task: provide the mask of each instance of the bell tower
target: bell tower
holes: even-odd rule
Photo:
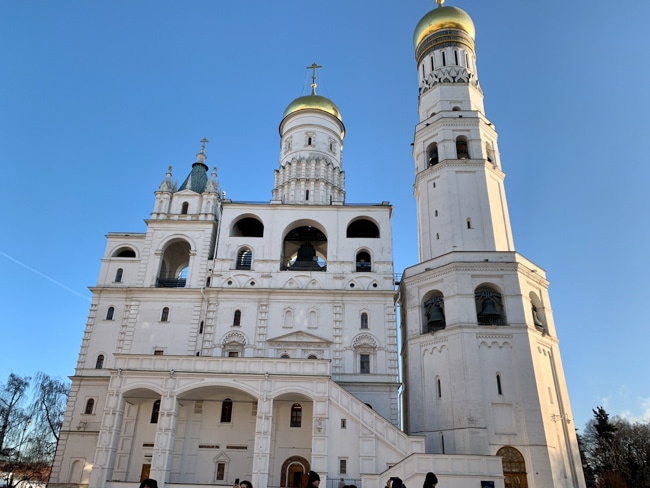
[[[439,3],[418,22],[413,36],[419,89],[419,120],[414,135],[415,189],[418,217],[419,263],[405,270],[400,286],[404,419],[407,434],[425,436],[427,453],[499,455],[503,457],[506,486],[553,487],[585,487],[544,269],[515,252],[495,127],[485,115],[476,62],[474,22],[465,11]]]

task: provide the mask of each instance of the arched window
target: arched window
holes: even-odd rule
[[[164,307],[162,310],[160,320],[160,322],[168,322],[169,318],[169,307]]]
[[[104,355],[101,354],[97,356],[97,358],[95,368],[96,369],[101,369],[103,368],[104,360]]]
[[[88,399],[86,403],[84,414],[90,415],[93,414],[94,410],[95,400],[91,398],[92,399]]]
[[[429,333],[445,329],[446,325],[446,321],[444,309],[444,298],[441,292],[437,291],[428,293],[423,302],[423,321],[422,334]]]
[[[291,406],[291,414],[290,427],[295,427],[300,428],[302,419],[302,408],[300,404],[296,403]]]
[[[123,269],[122,268],[118,268],[116,272],[115,279],[114,281],[118,283],[121,282],[122,282],[123,273]]]
[[[380,236],[379,230],[376,224],[369,219],[361,218],[350,223],[347,228],[346,237],[349,238],[379,238]]]
[[[166,246],[163,256],[159,274],[156,286],[164,288],[181,288],[185,287],[187,279],[187,271],[190,261],[191,246],[188,242],[181,240],[177,240]]]
[[[185,214],[184,215],[188,214],[189,204],[188,202],[183,202],[181,212],[181,214]]]
[[[457,159],[470,159],[470,156],[468,146],[468,139],[464,136],[458,136],[456,140],[456,149]]]
[[[112,306],[107,309],[106,318],[106,320],[113,320],[114,318],[114,314],[115,310]]]
[[[241,311],[239,310],[235,310],[233,318],[233,326],[240,326],[241,324]]]
[[[308,201],[309,199],[309,190],[307,190],[309,189],[305,190],[305,200]]]
[[[134,250],[130,248],[126,247],[125,248],[121,248],[116,251],[113,255],[113,257],[130,258],[135,258],[136,254]]]
[[[294,228],[287,233],[283,243],[283,256],[280,270],[305,271],[326,271],[327,249],[327,238],[321,230],[314,226],[307,225]]]
[[[356,259],[356,272],[371,272],[372,268],[371,263],[371,258],[369,253],[365,251],[357,252]]]
[[[283,354],[279,357],[282,359],[288,359],[291,357],[287,354]]]
[[[505,486],[508,488],[528,488],[525,461],[522,454],[516,449],[509,446],[505,446],[498,450],[496,454],[502,457],[502,462]]]
[[[364,312],[364,313],[361,314],[360,319],[360,328],[363,329],[368,329],[368,314]]]
[[[158,423],[160,408],[161,402],[160,400],[156,400],[153,404],[150,420],[150,423]]]
[[[252,251],[247,248],[242,248],[238,253],[236,267],[236,269],[241,270],[250,270],[252,262]]]
[[[256,218],[250,217],[246,217],[240,219],[232,226],[230,234],[231,236],[242,237],[263,237],[264,231],[264,226],[262,222]]]
[[[222,402],[221,417],[220,419],[221,423],[229,423],[232,421],[232,417],[233,403],[231,399],[227,398]]]
[[[307,359],[318,359],[316,355],[310,354],[312,355],[309,355]]]
[[[437,143],[433,143],[428,147],[427,152],[428,166],[433,166],[439,163],[439,161],[438,148]]]

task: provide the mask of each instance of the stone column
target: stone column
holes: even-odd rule
[[[102,419],[89,482],[89,488],[103,488],[112,477],[116,454],[119,441],[125,405],[125,401],[120,391],[122,382],[122,378],[119,369],[117,374],[111,378],[105,407],[102,415]]]
[[[162,396],[154,444],[150,477],[157,480],[159,488],[164,488],[164,485],[169,482],[174,444],[178,411],[178,404],[175,393],[175,387],[176,381],[174,377],[174,372],[172,369],[169,374],[170,378],[166,379],[166,391]]]

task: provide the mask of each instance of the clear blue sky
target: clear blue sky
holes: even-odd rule
[[[0,4],[0,159],[2,170],[0,252],[1,326],[0,382],[12,371],[23,376],[42,371],[61,377],[73,374],[90,301],[89,287],[96,283],[107,232],[143,232],[154,202],[153,194],[171,163],[180,182],[187,174],[205,136],[209,166],[217,165],[220,184],[233,200],[269,201],[279,154],[278,124],[288,103],[309,91],[308,64],[321,63],[318,92],[339,105],[347,130],[343,160],[348,203],[391,201],[394,206],[395,271],[418,262],[411,145],[417,114],[417,79],[411,33],[420,18],[435,5],[434,0],[305,2],[300,0],[266,1],[71,0],[61,1],[4,0]],[[486,115],[497,127],[516,249],[548,271],[553,309],[576,425],[581,431],[595,406],[603,404],[611,414],[650,420],[649,326],[645,311],[649,240],[648,210],[650,165],[646,147],[650,137],[649,96],[650,44],[647,25],[650,2],[484,1],[456,0],[445,3],[466,9],[476,23],[478,75],[485,95]]]

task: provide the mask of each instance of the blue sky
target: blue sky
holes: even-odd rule
[[[2,353],[0,357],[0,382],[11,372],[28,376],[40,370],[61,378],[73,374],[90,301],[89,287],[96,283],[107,232],[143,232],[154,202],[153,194],[171,164],[176,180],[184,180],[205,136],[209,167],[216,165],[221,186],[233,200],[269,201],[279,154],[278,126],[284,110],[293,99],[309,92],[308,64],[321,64],[318,93],[332,99],[340,108],[347,131],[343,161],[348,203],[390,201],[395,207],[393,223],[396,273],[417,262],[417,223],[412,187],[414,179],[411,145],[417,114],[417,79],[411,33],[420,18],[436,4],[431,0],[392,1],[262,2],[117,0],[109,1],[0,1],[0,159],[2,170],[0,252]],[[604,405],[611,414],[650,421],[649,332],[644,306],[649,240],[647,183],[650,173],[645,145],[650,133],[650,97],[646,84],[650,68],[650,40],[647,34],[650,2],[615,4],[601,0],[569,2],[479,1],[447,1],[469,12],[476,26],[478,76],[485,95],[486,115],[497,128],[516,249],[546,270],[576,426],[581,431],[596,405]]]

